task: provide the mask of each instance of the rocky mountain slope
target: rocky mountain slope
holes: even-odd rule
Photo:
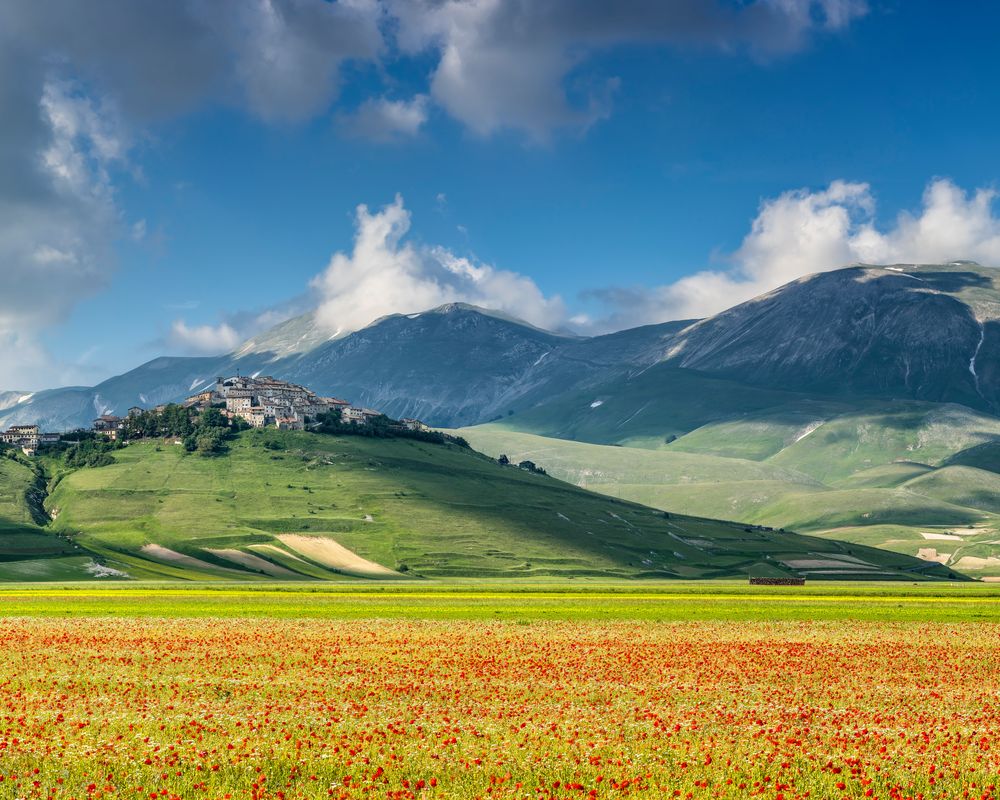
[[[22,402],[30,398],[30,393],[15,391],[0,391],[0,411],[13,407]]]
[[[732,378],[753,385],[837,395],[875,395],[960,403],[994,412],[1000,409],[1000,272],[964,261],[943,265],[860,266],[809,276],[690,326],[674,338],[664,356],[671,365]]]
[[[209,358],[161,357],[94,387],[77,387],[44,391],[0,412],[0,427],[23,422],[38,422],[47,428],[59,430],[86,425],[100,413],[123,413],[133,405],[145,407],[183,399],[223,375],[265,373],[306,385],[320,393],[343,397],[355,403],[380,409],[395,417],[416,416],[433,425],[470,425],[520,410],[573,387],[607,380],[655,362],[675,331],[686,326],[686,322],[650,326],[594,338],[579,338],[545,331],[498,313],[463,304],[450,304],[419,314],[387,316],[350,335],[334,338],[316,325],[311,314],[292,319],[247,342],[232,354]]]

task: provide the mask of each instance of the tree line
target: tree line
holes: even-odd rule
[[[437,431],[412,430],[401,423],[383,414],[368,418],[363,422],[345,422],[339,408],[315,417],[318,425],[314,428],[317,432],[332,435],[352,435],[379,438],[404,438],[436,444],[452,443],[465,448],[470,448],[469,444],[463,437],[450,435]]]

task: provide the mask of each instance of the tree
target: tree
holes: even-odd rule
[[[198,425],[201,428],[224,428],[228,427],[228,421],[218,408],[208,408],[201,414]]]
[[[501,454],[497,460],[498,464],[505,466],[509,465],[510,463],[509,457],[505,454]]]
[[[197,451],[204,456],[209,456],[219,454],[225,450],[225,439],[227,435],[226,429],[214,427],[206,428],[197,435],[195,440]]]

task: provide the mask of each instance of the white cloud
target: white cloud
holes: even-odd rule
[[[235,105],[266,121],[300,120],[326,110],[337,94],[340,65],[351,59],[375,59],[383,45],[379,27],[383,12],[377,0],[343,0],[333,3],[305,0],[222,0],[218,2],[141,0],[124,3],[97,0],[83,4],[0,3],[0,219],[0,342],[16,342],[18,354],[0,358],[0,384],[35,387],[79,379],[77,368],[57,363],[40,344],[40,333],[63,320],[76,304],[106,287],[115,270],[113,243],[122,238],[145,239],[146,220],[127,227],[116,199],[117,170],[139,178],[142,170],[129,160],[134,138],[148,122],[184,113],[207,101]],[[188,330],[195,345],[210,338]]]
[[[373,213],[364,204],[357,208],[354,247],[352,253],[337,252],[323,272],[311,284],[321,297],[316,319],[332,331],[344,333],[358,329],[387,314],[420,312],[445,303],[460,301],[504,311],[540,326],[556,326],[565,318],[565,309],[560,297],[547,298],[530,278],[459,257],[443,247],[420,247],[404,240],[410,228],[410,215],[398,194],[394,202]]]
[[[596,52],[625,44],[707,48],[724,52],[747,52],[758,57],[790,52],[802,48],[817,30],[839,31],[867,10],[862,0],[761,0],[741,4],[696,0],[618,0],[549,0],[542,2],[491,0],[386,0],[399,23],[397,41],[405,53],[437,52],[439,59],[431,79],[431,96],[451,115],[482,136],[507,128],[521,131],[536,139],[544,139],[553,129],[566,126],[584,128],[608,113],[609,95],[617,84],[614,78],[576,87],[579,98],[569,98],[566,84],[574,69]]]
[[[279,302],[267,308],[239,311],[222,315],[217,324],[189,324],[185,318],[175,318],[167,335],[150,343],[150,346],[158,350],[165,347],[170,353],[192,355],[212,355],[230,352],[256,335],[292,318],[310,311],[314,306],[315,298],[306,293]],[[192,311],[201,304],[197,301],[188,301],[164,305],[167,309],[181,311]]]
[[[231,0],[201,6],[200,10],[212,31],[229,51],[233,71],[224,77],[236,83],[247,107],[264,120],[303,120],[325,110],[337,94],[339,66],[347,59],[374,59],[383,45],[378,26],[382,10],[377,0],[342,0],[336,3],[307,0]]]
[[[723,271],[701,271],[666,286],[645,290],[616,289],[595,293],[617,311],[602,324],[609,326],[708,316],[808,274],[835,269],[851,263],[939,263],[967,258],[991,266],[1000,266],[1000,220],[992,207],[997,193],[987,188],[967,193],[948,179],[935,179],[926,186],[919,211],[900,213],[891,225],[881,230],[876,222],[876,201],[869,184],[835,181],[822,191],[794,190],[763,202],[747,236],[732,257],[733,268]]]
[[[390,100],[386,98],[371,99],[364,102],[354,113],[343,115],[340,119],[342,128],[355,137],[378,142],[390,142],[415,136],[426,122],[428,118],[428,96],[418,95],[410,100]]]
[[[190,326],[181,318],[173,322],[167,341],[168,346],[174,350],[190,354],[207,355],[213,355],[225,353],[233,350],[242,340],[240,333],[227,323],[223,322],[217,325],[200,325]]]
[[[127,139],[116,116],[106,103],[84,96],[76,85],[49,78],[40,85],[39,97],[33,109],[27,97],[21,99],[23,113],[32,113],[39,121],[39,130],[9,142],[13,147],[0,155],[0,341],[9,343],[0,362],[0,386],[39,387],[42,380],[77,378],[76,371],[54,363],[38,342],[39,331],[61,320],[78,301],[105,287],[115,267],[109,248],[118,228],[118,213],[114,202],[108,170],[114,163],[123,162]],[[4,170],[15,153],[22,154],[26,162]]]

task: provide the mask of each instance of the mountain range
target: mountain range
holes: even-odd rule
[[[308,314],[286,321],[223,356],[207,358],[161,357],[94,387],[71,387],[29,394],[0,392],[0,426],[37,421],[50,430],[86,425],[98,414],[180,400],[223,375],[266,373],[400,417],[415,416],[434,426],[457,428],[482,451],[534,459],[556,476],[599,491],[671,511],[786,528],[892,549],[984,575],[1000,574],[1000,272],[967,261],[934,265],[858,265],[811,275],[706,319],[667,322],[589,338],[542,330],[500,313],[455,302],[418,314],[384,316],[362,330],[334,338]]]
[[[160,357],[93,387],[69,387],[34,393],[0,392],[0,426],[33,421],[56,430],[87,425],[94,416],[183,399],[220,375],[265,372],[399,416],[416,416],[435,426],[471,425],[533,408],[567,392],[608,383],[651,369],[680,369],[771,389],[816,392],[831,396],[878,396],[958,403],[995,414],[1000,408],[1000,294],[995,271],[966,261],[942,265],[857,266],[809,276],[709,318],[644,326],[592,338],[549,332],[496,312],[456,302],[418,314],[386,316],[349,335],[332,338],[309,313],[284,322],[220,357]]]

